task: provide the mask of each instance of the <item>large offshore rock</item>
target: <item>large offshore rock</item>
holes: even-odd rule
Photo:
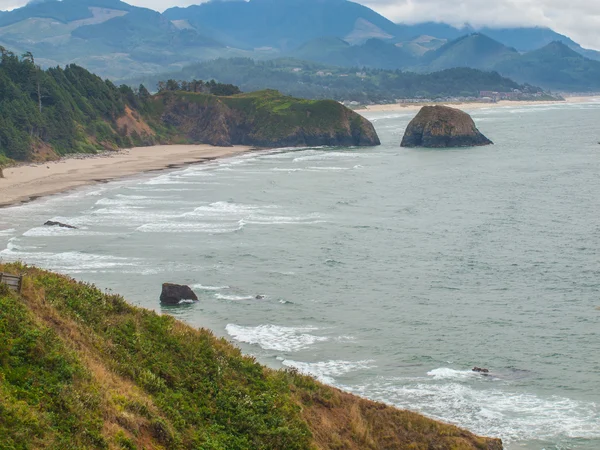
[[[177,305],[183,300],[198,301],[198,297],[196,295],[189,286],[169,283],[164,283],[162,286],[162,292],[160,298],[160,303],[168,305]]]
[[[432,148],[465,147],[489,145],[493,143],[479,131],[470,115],[458,109],[442,106],[424,106],[413,120],[409,123],[401,143],[401,147],[425,147]]]

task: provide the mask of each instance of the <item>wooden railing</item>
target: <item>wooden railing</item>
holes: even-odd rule
[[[18,292],[22,291],[21,290],[22,282],[22,276],[18,276],[4,273],[0,273],[0,283],[6,284],[9,288]]]

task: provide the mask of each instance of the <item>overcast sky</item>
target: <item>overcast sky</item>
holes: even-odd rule
[[[600,0],[354,0],[373,9],[394,21],[412,23],[424,21],[441,21],[457,26],[467,23],[477,26],[527,26],[540,25],[549,27],[572,38],[583,46],[600,50]],[[185,6],[201,3],[201,0],[124,0],[128,3],[139,6],[143,6],[161,11],[172,6]],[[24,5],[28,0],[0,0],[0,10],[10,9]]]

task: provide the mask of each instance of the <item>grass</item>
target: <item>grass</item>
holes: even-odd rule
[[[319,383],[294,371],[276,371],[263,367],[224,340],[215,338],[209,331],[194,329],[172,318],[128,305],[121,296],[105,294],[94,286],[80,283],[63,276],[18,264],[0,265],[0,271],[25,274],[21,296],[0,286],[0,449],[255,449],[305,449],[328,448],[361,449],[395,448],[436,449],[500,449],[499,441],[478,437],[456,427],[355,397]]]

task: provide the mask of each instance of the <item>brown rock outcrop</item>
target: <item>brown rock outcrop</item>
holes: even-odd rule
[[[409,123],[401,143],[401,147],[427,147],[432,148],[465,147],[489,145],[493,143],[479,131],[470,115],[458,109],[442,106],[424,106],[413,120]]]

